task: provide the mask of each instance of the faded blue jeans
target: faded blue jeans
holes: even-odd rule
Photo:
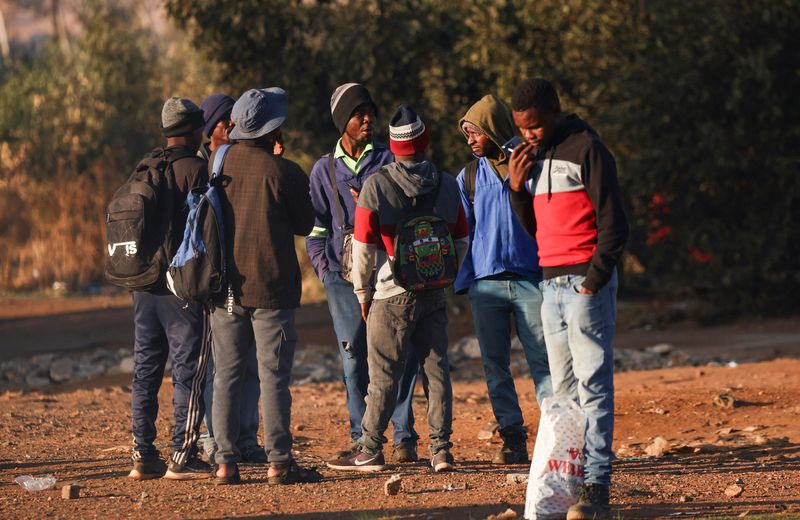
[[[524,433],[523,417],[510,368],[512,315],[530,372],[535,384],[537,402],[541,404],[543,399],[553,394],[547,352],[545,345],[541,318],[542,294],[539,282],[519,278],[515,279],[480,279],[473,282],[468,290],[476,334],[480,347],[489,396],[493,411],[502,433]]]
[[[616,271],[608,283],[592,296],[578,293],[585,276],[567,275],[544,280],[542,317],[554,391],[555,395],[565,395],[577,401],[586,415],[585,452],[586,459],[585,482],[609,485],[611,480],[612,445],[614,426],[614,357],[612,344],[616,326],[616,297],[618,281]]]
[[[336,335],[339,351],[343,366],[343,377],[346,390],[346,403],[349,414],[351,440],[355,443],[362,435],[362,422],[366,407],[366,399],[369,382],[369,376],[367,360],[367,348],[366,325],[362,319],[360,306],[353,290],[353,285],[343,279],[338,271],[329,271],[324,278],[327,299]],[[393,425],[393,444],[416,443],[419,437],[414,428],[412,405],[413,392],[416,382],[419,365],[413,350],[409,349],[403,374],[397,386],[397,399],[391,418]],[[344,350],[343,343],[349,343],[351,347],[350,354]]]

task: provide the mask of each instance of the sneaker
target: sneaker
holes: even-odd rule
[[[144,480],[161,478],[165,473],[167,469],[166,463],[161,459],[158,453],[143,454],[134,451],[133,458],[133,468],[127,477],[137,480]]]
[[[508,465],[515,464],[529,464],[530,462],[527,451],[527,443],[526,445],[527,435],[523,432],[513,432],[505,433],[501,432],[501,437],[503,440],[503,445],[499,452],[495,455],[491,461],[494,464]]]
[[[207,479],[211,477],[211,466],[198,458],[193,457],[182,465],[180,465],[171,460],[163,478],[174,480],[190,480]]]
[[[394,447],[392,453],[392,461],[399,463],[410,463],[418,461],[417,449],[416,442],[404,442],[395,446]]]
[[[350,445],[347,449],[337,452],[337,458],[341,458],[357,454],[360,450],[360,447],[358,443],[354,441]]]
[[[603,485],[590,483],[581,485],[578,502],[569,508],[567,515],[567,520],[611,520],[611,512],[609,504],[609,487]]]
[[[433,455],[431,459],[431,466],[435,472],[442,472],[454,470],[454,458],[447,448],[440,450]]]
[[[293,459],[291,462],[284,464],[278,464],[272,463],[270,468],[278,470],[277,474],[268,477],[268,484],[273,485],[283,485],[299,483],[314,483],[319,482],[323,479],[322,475],[313,468],[306,469],[299,466]]]
[[[246,464],[266,464],[268,460],[264,448],[258,445],[257,445],[241,450],[241,463]]]
[[[379,452],[375,454],[368,454],[360,450],[326,463],[328,467],[335,470],[347,471],[374,472],[385,470],[386,466],[383,453]]]

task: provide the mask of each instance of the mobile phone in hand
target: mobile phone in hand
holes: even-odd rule
[[[514,149],[519,145],[523,143],[522,139],[518,136],[514,136],[501,146],[501,148],[507,156],[510,156]]]

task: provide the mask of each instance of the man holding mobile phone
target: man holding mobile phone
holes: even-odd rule
[[[366,325],[350,278],[351,252],[350,247],[354,225],[356,200],[365,181],[381,167],[394,161],[394,156],[386,145],[375,140],[373,134],[377,113],[377,107],[367,89],[359,83],[345,83],[333,92],[330,103],[332,119],[341,136],[331,153],[323,155],[313,167],[310,177],[310,191],[315,213],[315,226],[306,241],[307,252],[317,275],[324,285],[342,362],[350,429],[351,445],[339,455],[345,455],[356,451],[355,441],[362,435],[362,419],[365,412],[368,383]],[[413,462],[417,460],[416,448],[418,436],[413,427],[412,396],[417,377],[418,363],[412,351],[408,357],[404,374],[398,386],[397,403],[391,418],[393,425],[394,462]]]
[[[508,162],[511,148],[522,141],[514,135],[514,125],[509,108],[494,95],[487,95],[473,105],[460,121],[459,126],[476,159],[461,171],[457,179],[470,230],[470,246],[454,287],[457,293],[468,293],[481,354],[490,400],[504,445],[491,461],[496,464],[521,464],[529,462],[523,417],[510,367],[512,318],[536,387],[536,396],[539,403],[552,394],[550,374],[541,321],[542,296],[540,287],[542,275],[537,258],[537,244],[514,217],[509,200]]]
[[[554,394],[574,399],[586,415],[584,483],[577,503],[568,510],[567,520],[611,519],[609,499],[614,421],[614,365],[613,340],[616,322],[617,265],[628,237],[628,227],[617,179],[615,160],[595,131],[575,114],[562,114],[558,96],[551,82],[541,78],[524,80],[517,87],[512,100],[514,121],[527,142],[515,149],[510,159],[510,197],[516,216],[537,239],[544,278],[542,319],[552,376]]]

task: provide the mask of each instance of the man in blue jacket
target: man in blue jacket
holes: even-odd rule
[[[490,400],[504,446],[491,462],[498,464],[528,463],[527,436],[510,366],[512,318],[536,387],[536,398],[539,403],[553,393],[541,319],[542,294],[541,290],[542,272],[537,263],[537,245],[515,217],[509,202],[508,154],[500,147],[514,136],[514,124],[509,108],[493,95],[487,95],[473,105],[458,124],[476,158],[457,177],[470,231],[470,247],[454,286],[457,293],[468,292],[471,305],[476,334],[480,347]]]
[[[348,251],[354,225],[355,205],[360,190],[367,178],[383,166],[395,160],[387,146],[372,139],[377,109],[367,89],[359,83],[346,83],[335,89],[331,99],[331,113],[333,121],[341,136],[332,153],[325,154],[315,163],[310,176],[310,191],[315,213],[314,227],[306,242],[307,252],[317,275],[324,285],[342,362],[347,395],[346,400],[349,415],[351,444],[342,454],[358,449],[355,443],[362,435],[361,423],[366,407],[365,399],[369,381],[367,363],[366,324],[362,319],[360,306],[354,292],[349,273],[350,259],[348,254],[343,257],[343,250]],[[418,369],[417,361],[412,352],[407,360],[405,372],[400,382],[398,399],[392,418],[393,426],[394,461],[399,462],[417,461],[416,444],[419,437],[413,427],[412,396]]]

